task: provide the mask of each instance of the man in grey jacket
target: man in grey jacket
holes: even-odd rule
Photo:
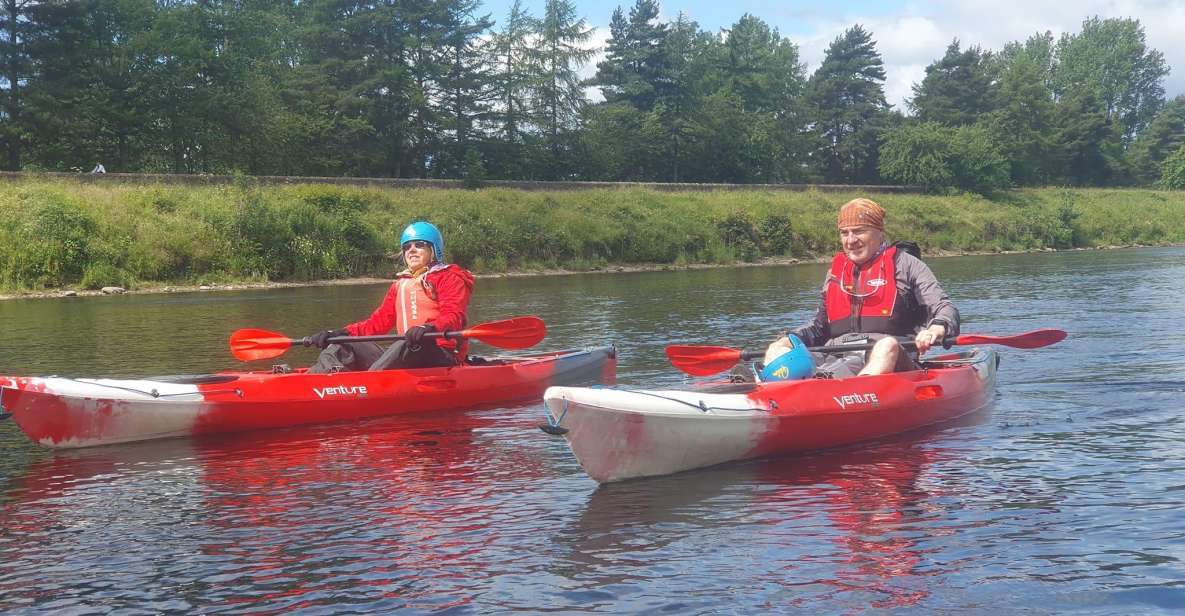
[[[819,363],[819,372],[835,378],[917,369],[916,359],[901,346],[901,339],[914,339],[919,357],[948,336],[959,335],[959,313],[927,265],[914,255],[886,242],[884,230],[885,210],[872,200],[860,198],[847,202],[839,211],[838,225],[842,251],[836,254],[822,288],[822,301],[812,321],[787,333],[798,337],[807,346],[846,344],[876,341],[871,351],[829,356]],[[769,345],[764,359],[767,365],[792,347],[792,341],[785,335]]]

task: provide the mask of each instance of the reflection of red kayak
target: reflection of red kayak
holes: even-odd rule
[[[975,348],[965,352],[945,355],[927,362],[927,370],[843,379],[817,379],[733,386],[735,393],[696,391],[644,391],[600,388],[552,387],[544,395],[553,422],[566,431],[565,436],[582,467],[597,482],[671,473],[735,460],[835,447],[894,434],[965,415],[986,405],[999,358],[991,349]]]
[[[429,413],[446,410],[495,406],[537,398],[549,385],[612,380],[617,360],[612,346],[479,361],[462,367],[325,374],[244,372],[137,380],[81,379],[54,377],[0,377],[0,407],[7,411],[31,440],[47,447],[80,447],[159,438],[243,431],[407,413]]]

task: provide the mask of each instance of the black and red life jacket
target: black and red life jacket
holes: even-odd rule
[[[909,298],[898,292],[895,259],[899,247],[895,245],[888,247],[870,261],[859,267],[850,261],[842,251],[833,258],[824,302],[832,338],[851,333],[881,333],[902,336],[912,335],[918,317],[909,307]]]

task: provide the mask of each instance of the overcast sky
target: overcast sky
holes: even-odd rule
[[[681,11],[698,23],[701,29],[714,30],[731,26],[746,12],[760,18],[797,44],[808,75],[818,67],[830,42],[851,25],[859,23],[871,32],[884,62],[887,76],[885,87],[887,100],[903,111],[913,84],[923,79],[925,67],[941,57],[952,39],[957,37],[964,47],[976,45],[996,51],[1011,41],[1022,41],[1037,32],[1052,31],[1056,39],[1063,32],[1078,33],[1084,20],[1092,15],[1138,19],[1145,30],[1148,46],[1162,52],[1171,71],[1164,83],[1167,98],[1185,93],[1185,0],[1081,0],[1074,2],[1047,0],[913,0],[850,1],[800,0],[674,0],[661,2],[662,21],[672,21]],[[627,12],[635,1],[576,0],[577,11],[596,30],[597,45],[604,46],[611,14],[619,4]],[[483,0],[482,10],[499,23],[505,18],[512,0]],[[544,0],[523,0],[523,7],[533,15],[541,16]],[[588,73],[595,72],[595,61],[585,68]]]

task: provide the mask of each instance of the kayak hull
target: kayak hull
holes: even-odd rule
[[[453,410],[490,407],[536,399],[551,385],[613,381],[616,368],[616,350],[609,346],[497,359],[458,367],[323,374],[248,372],[138,380],[82,379],[55,377],[0,377],[0,405],[34,443],[53,448],[85,447],[151,439],[247,431],[411,413],[426,414]]]
[[[926,370],[842,379],[823,379],[727,386],[721,389],[644,391],[607,388],[551,387],[543,394],[552,423],[567,431],[563,433],[577,459],[591,478],[601,483],[640,477],[667,474],[736,460],[825,449],[885,437],[962,416],[984,407],[990,400],[999,356],[992,350],[978,349],[936,357]]]

